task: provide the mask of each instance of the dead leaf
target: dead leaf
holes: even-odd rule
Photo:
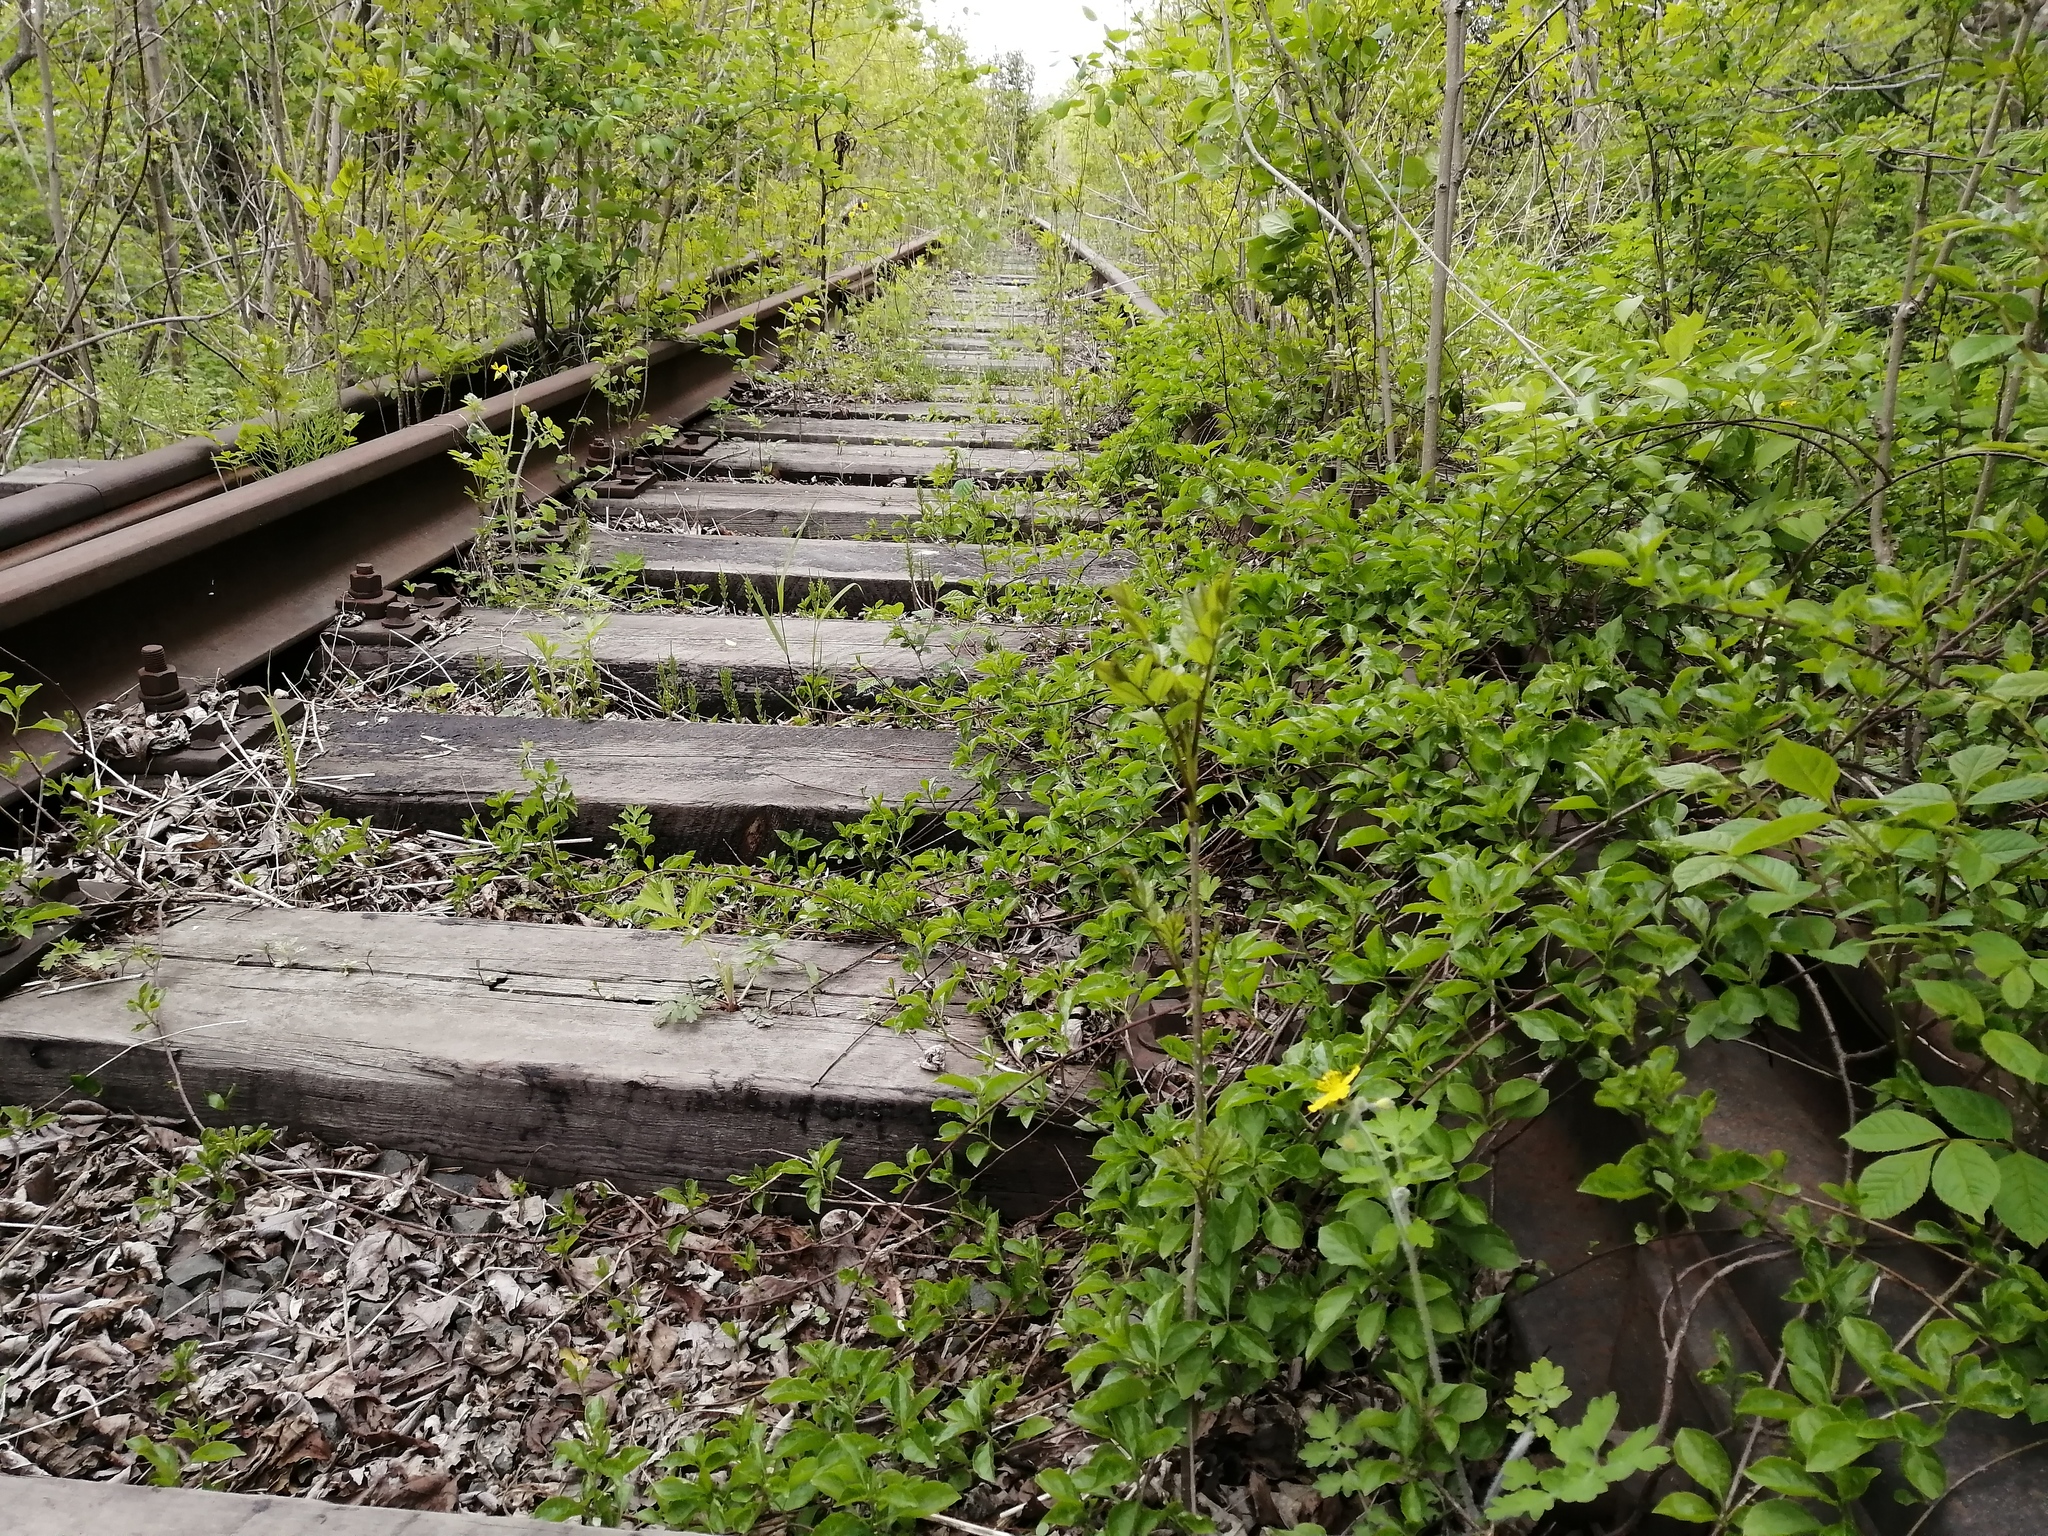
[[[414,1301],[401,1304],[400,1311],[406,1321],[399,1334],[421,1334],[438,1338],[446,1329],[456,1313],[465,1303],[459,1295],[451,1294],[431,1301]]]
[[[345,1283],[349,1291],[362,1298],[374,1301],[381,1300],[388,1295],[390,1287],[389,1265],[384,1261],[389,1240],[397,1235],[388,1229],[374,1229],[353,1244],[346,1262]]]
[[[525,1296],[524,1290],[510,1274],[502,1270],[493,1270],[486,1277],[486,1284],[495,1296],[504,1315],[508,1320],[516,1317]]]
[[[452,1513],[456,1507],[458,1489],[455,1477],[444,1471],[430,1471],[407,1475],[397,1464],[389,1467],[351,1502],[359,1505]]]

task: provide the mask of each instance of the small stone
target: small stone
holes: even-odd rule
[[[466,1197],[473,1196],[480,1181],[479,1176],[471,1174],[445,1171],[441,1171],[431,1174],[431,1180],[434,1184],[459,1196]]]
[[[460,1235],[474,1236],[495,1230],[498,1225],[498,1217],[496,1211],[474,1207],[461,1207],[452,1212],[449,1221],[452,1231]]]
[[[188,1254],[172,1260],[164,1270],[165,1279],[172,1284],[190,1289],[202,1281],[216,1279],[225,1271],[224,1261],[217,1255],[201,1251]]]
[[[373,1172],[389,1177],[395,1177],[409,1170],[412,1160],[408,1154],[397,1150],[387,1150],[381,1154],[373,1166]]]
[[[158,1294],[158,1316],[160,1320],[167,1320],[191,1309],[199,1298],[195,1293],[174,1284],[167,1284],[161,1288]]]
[[[263,1299],[261,1292],[241,1289],[225,1289],[215,1293],[210,1300],[211,1309],[222,1314],[247,1311],[260,1303]]]
[[[274,1289],[283,1282],[289,1267],[289,1260],[281,1255],[254,1266],[254,1278],[259,1279],[265,1289]]]
[[[864,1224],[864,1213],[850,1208],[836,1208],[825,1213],[819,1223],[820,1236],[828,1240],[838,1239],[850,1236]]]

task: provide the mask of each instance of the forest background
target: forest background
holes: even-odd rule
[[[797,280],[945,222],[987,167],[986,93],[960,42],[898,7],[864,0],[691,0],[644,6],[584,0],[467,4],[24,2],[11,56],[0,62],[9,125],[0,161],[0,462],[120,455],[263,412],[299,423],[302,444],[338,443],[341,424],[316,420],[341,385],[387,376],[457,370],[521,329],[542,363],[669,326],[702,308],[705,276],[752,254],[775,256],[766,275]]]

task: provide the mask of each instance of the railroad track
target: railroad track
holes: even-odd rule
[[[213,440],[195,439],[0,502],[0,643],[16,676],[41,683],[45,707],[84,710],[132,690],[140,648],[160,644],[191,677],[232,677],[302,659],[294,652],[334,620],[334,595],[362,562],[397,580],[438,567],[475,535],[480,521],[467,474],[448,457],[479,428],[500,433],[527,412],[563,431],[563,454],[537,457],[522,476],[526,494],[539,498],[562,490],[615,438],[695,416],[734,387],[744,358],[773,350],[793,314],[811,303],[843,304],[871,292],[885,274],[932,253],[936,238],[909,241],[883,257],[707,317],[677,337],[648,345],[640,389],[615,399],[598,388],[608,372],[602,362],[571,368],[489,396],[478,410],[456,408],[404,426],[381,412],[370,419],[384,430],[346,450],[260,480],[227,484],[212,465]]]
[[[1038,348],[1047,274],[1026,249],[943,283],[920,363],[931,398],[881,403],[813,394],[707,415],[743,379],[741,360],[793,342],[788,316],[807,299],[855,300],[935,248],[924,239],[833,278],[705,319],[680,341],[649,346],[643,388],[624,406],[595,392],[597,368],[572,369],[249,485],[160,485],[164,464],[38,502],[74,513],[0,553],[0,640],[13,671],[80,716],[96,767],[174,823],[205,800],[273,821],[289,803],[331,830],[369,822],[388,836],[376,857],[435,859],[524,793],[574,795],[574,815],[543,826],[528,852],[600,839],[637,814],[642,859],[758,860],[791,834],[824,838],[881,802],[926,807],[914,839],[944,834],[930,807],[977,794],[953,730],[859,722],[902,689],[955,686],[987,656],[1036,654],[1065,643],[1062,623],[1006,621],[1020,594],[1059,592],[1080,623],[1129,565],[1108,551],[1036,543],[1092,521],[1066,490],[1080,456],[1034,440],[1055,362]],[[135,887],[87,883],[44,892],[154,908],[145,993],[130,972],[37,982],[0,1002],[0,1077],[6,1102],[60,1104],[80,1090],[182,1137],[192,1119],[274,1125],[404,1165],[551,1189],[599,1178],[626,1192],[731,1177],[830,1140],[850,1173],[902,1158],[936,1130],[937,1074],[971,1060],[966,1032],[897,1033],[885,1023],[922,980],[895,945],[773,942],[422,913],[380,894],[367,911],[308,904],[256,886],[187,892]],[[1043,1127],[981,1171],[980,1190],[1011,1212],[1036,1210],[1076,1187],[1086,1143]],[[169,1277],[134,1318],[144,1335],[181,1315],[207,1345],[236,1335],[230,1276],[189,1294]],[[536,453],[504,477],[493,523],[449,450],[554,431],[565,451]],[[161,1503],[69,1482],[41,1488],[49,1530],[73,1528],[85,1499],[120,1528],[168,1518]],[[993,532],[973,542],[920,539],[935,481],[955,501],[996,490]],[[469,546],[479,591],[543,606],[462,605],[429,583]],[[68,925],[50,924],[0,962],[18,986]],[[283,1531],[326,1508],[272,1502],[249,1527]],[[601,624],[546,603],[596,585],[607,595]],[[78,1103],[53,1128],[83,1145],[105,1129]],[[53,1141],[46,1126],[0,1144],[17,1165]],[[60,1205],[22,1184],[16,1207],[50,1221]],[[461,698],[458,708],[404,707],[425,687]],[[579,701],[543,714],[533,700],[559,688]],[[1089,287],[1132,286],[1102,263]]]
[[[100,1191],[118,1209],[152,1178],[151,1145],[87,1102],[0,1142],[0,1169],[31,1170],[1,1193],[0,1284],[23,1245],[49,1260],[23,1298],[37,1329],[0,1333],[0,1362],[30,1361],[28,1401],[55,1428],[153,1335],[234,1361],[278,1347],[290,1361],[250,1372],[271,1417],[239,1485],[446,1511],[464,1480],[516,1486],[506,1468],[545,1466],[567,1386],[543,1362],[616,1346],[650,1385],[622,1373],[605,1400],[639,1427],[677,1419],[657,1388],[682,1381],[729,1412],[780,1367],[702,1335],[607,1344],[605,1317],[655,1284],[755,1339],[850,1264],[872,1280],[882,1253],[919,1252],[919,1208],[838,1188],[855,1228],[782,1224],[665,1187],[692,1178],[713,1188],[831,1144],[845,1174],[901,1160],[937,1130],[938,1076],[972,1061],[969,1031],[885,1027],[927,980],[900,944],[670,935],[650,860],[757,865],[792,837],[824,839],[880,802],[906,804],[900,847],[944,834],[937,808],[984,793],[953,732],[907,718],[899,701],[1066,645],[1125,563],[1084,536],[1093,515],[1060,490],[1078,451],[1039,442],[1033,409],[1060,376],[1030,346],[1042,273],[1021,256],[950,285],[926,336],[930,398],[892,401],[791,394],[705,415],[740,379],[730,357],[687,347],[659,350],[642,401],[592,412],[589,375],[537,381],[483,413],[501,433],[524,405],[561,424],[577,470],[542,462],[518,478],[524,512],[587,483],[575,532],[527,515],[492,526],[469,565],[486,595],[548,599],[455,608],[418,588],[479,534],[483,517],[448,457],[469,419],[422,422],[304,471],[162,508],[111,508],[0,566],[37,615],[0,632],[86,719],[104,766],[159,795],[131,801],[130,832],[166,850],[314,818],[296,858],[363,874],[296,889],[165,888],[147,979],[82,970],[0,1001],[0,1101],[63,1104],[84,1082],[192,1167],[223,1146],[250,1188],[234,1217],[100,1244],[154,1255],[139,1276],[91,1255],[67,1265],[62,1234],[112,1230],[64,1202]],[[1578,1193],[1579,1181],[1633,1140],[1620,1119],[1568,1091],[1490,1152],[1489,1204],[1544,1282],[1507,1303],[1518,1354],[1557,1361],[1580,1396],[1617,1391],[1627,1417],[1726,1428],[1693,1381],[1724,1345],[1739,1368],[1767,1369],[1798,1262],[1724,1223],[1639,1246],[1628,1209]],[[82,1529],[453,1534],[458,1516],[38,1480],[25,1506],[31,1536]],[[1721,1144],[1785,1152],[1802,1187],[1839,1178],[1841,1117],[1822,1073],[1777,1072],[1756,1051],[1709,1040],[1687,1053],[1689,1082],[1717,1092]],[[513,865],[615,840],[631,826],[636,926],[532,922]],[[977,1171],[977,1192],[1014,1217],[1046,1209],[1085,1173],[1087,1142],[1040,1121]],[[2018,1480],[1974,1482],[1929,1532],[2025,1529],[2033,1494]],[[92,707],[128,689],[144,642],[165,646],[142,689],[172,718],[205,704],[200,732]],[[704,323],[764,351],[802,290]],[[496,918],[433,911],[465,857],[496,847],[498,872],[468,899]],[[191,1120],[288,1126],[303,1142],[281,1151],[186,1136]],[[2011,1428],[1980,1416],[1950,1430],[1973,1464],[2024,1450]],[[1894,1310],[1950,1283],[1941,1266],[1900,1248]],[[1838,1018],[1878,1029],[1883,1000],[1824,977]],[[0,1432],[0,1471],[34,1470],[39,1419]],[[1096,287],[1136,303],[1124,274],[1081,251]],[[62,1159],[103,1169],[64,1191],[44,1176]],[[233,1378],[230,1366],[168,1394],[198,1412],[204,1382]],[[764,1231],[782,1244],[759,1274],[743,1266]],[[880,267],[841,273],[834,292],[868,292]],[[38,957],[33,944],[0,959],[18,982]],[[98,1455],[57,1470],[103,1474],[120,1433]],[[405,1385],[382,1417],[374,1371]],[[924,537],[948,515],[976,539]],[[293,1457],[336,1462],[303,1484]],[[624,453],[651,426],[678,430]]]

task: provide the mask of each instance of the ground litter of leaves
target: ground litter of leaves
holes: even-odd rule
[[[207,1469],[209,1486],[371,1505],[500,1513],[524,1511],[563,1488],[553,1445],[596,1396],[624,1439],[662,1451],[755,1402],[806,1338],[875,1343],[866,1323],[876,1300],[899,1307],[913,1279],[936,1277],[946,1260],[942,1213],[876,1201],[797,1223],[730,1196],[692,1207],[588,1184],[564,1195],[524,1191],[507,1177],[445,1172],[401,1153],[293,1142],[236,1154],[221,1176],[179,1180],[198,1144],[172,1123],[117,1114],[80,1100],[49,1125],[0,1140],[0,1471],[143,1482],[135,1436],[172,1444],[180,1420],[238,1453]],[[1036,1360],[1034,1389],[1064,1385],[1042,1348],[1047,1323],[982,1316],[927,1347],[930,1370],[955,1377],[1008,1353]],[[960,1512],[1003,1503],[1003,1489],[988,1488]]]

